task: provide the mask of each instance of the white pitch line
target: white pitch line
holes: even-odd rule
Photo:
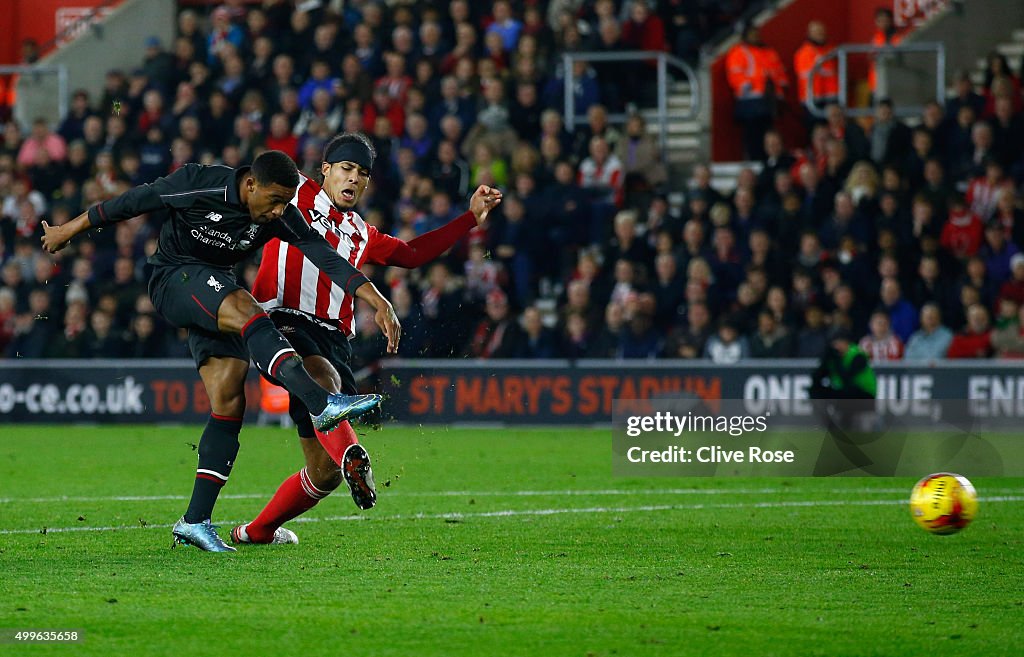
[[[596,507],[508,510],[469,513],[455,512],[432,514],[397,514],[386,516],[352,515],[317,517],[299,517],[289,522],[300,523],[347,521],[445,520],[459,520],[477,518],[496,518],[561,515],[566,514],[594,514],[723,509],[798,508],[821,506],[886,506],[908,504],[906,499],[888,500],[799,500],[772,502],[692,504],[686,505],[652,505],[628,507]],[[46,534],[94,531],[114,531],[136,529],[144,529],[140,524],[102,527],[46,527]],[[978,498],[980,502],[990,503],[1009,502],[1024,502],[1024,496],[997,496]],[[42,529],[0,529],[0,535],[17,535],[42,534]],[[147,524],[145,529],[162,529],[171,528],[173,524]],[[245,520],[230,520],[219,523],[224,526],[240,524]]]
[[[418,492],[388,491],[387,497],[485,497],[600,496],[660,495],[718,495],[733,494],[744,495],[767,494],[805,494],[809,492],[786,487],[751,489],[653,489],[547,490],[486,491],[426,491]],[[157,495],[153,496],[65,496],[22,498],[0,498],[0,504],[38,503],[43,504],[61,503],[179,501],[188,500],[188,495]],[[891,494],[907,492],[906,488],[832,488],[814,492],[825,494]],[[269,499],[271,492],[257,493],[221,494],[218,499]],[[988,489],[991,493],[1012,494],[1024,492],[1019,488]]]

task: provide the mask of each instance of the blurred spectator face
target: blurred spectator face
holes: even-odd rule
[[[87,283],[93,279],[93,270],[91,261],[85,258],[77,258],[72,265],[72,278],[76,281]]]
[[[695,251],[700,249],[703,245],[705,235],[703,226],[698,220],[690,220],[684,225],[683,234],[683,240],[690,251]]]
[[[289,55],[281,54],[275,57],[272,64],[272,73],[279,84],[287,84],[291,82],[291,79],[294,74],[294,61]]]
[[[924,225],[930,224],[933,214],[933,208],[930,202],[925,199],[916,199],[913,204],[912,211],[912,215],[915,222]]]
[[[585,281],[581,280],[575,280],[570,282],[567,288],[567,300],[570,307],[579,309],[586,308],[589,304],[590,297],[589,292],[589,287]]]
[[[272,136],[279,139],[287,136],[290,132],[290,126],[287,118],[284,114],[278,113],[271,118],[270,131]]]
[[[454,145],[448,141],[442,141],[438,148],[438,159],[443,164],[450,164],[456,160],[456,153]]]
[[[539,310],[535,307],[531,306],[526,309],[523,314],[522,322],[524,330],[529,336],[535,338],[541,334],[543,327],[542,317]]]
[[[492,55],[501,55],[504,51],[504,41],[500,33],[493,31],[488,31],[484,37],[484,46],[488,54]]]
[[[555,177],[557,182],[562,185],[573,185],[575,181],[575,172],[571,165],[564,161],[557,164],[555,170]]]
[[[112,325],[112,321],[111,316],[104,312],[94,312],[90,318],[90,325],[93,331],[98,337],[103,338],[109,335]]]
[[[901,294],[899,283],[893,278],[887,278],[882,281],[880,292],[880,296],[882,303],[886,306],[893,306],[900,300]]]
[[[688,280],[686,284],[685,293],[685,297],[688,304],[698,303],[702,303],[706,302],[707,298],[706,286],[702,283],[696,280]]]
[[[422,24],[419,31],[421,44],[426,49],[436,49],[440,43],[442,34],[440,26],[436,22],[430,21]]]
[[[980,257],[972,257],[967,261],[966,269],[968,277],[973,280],[979,280],[985,278],[986,270],[985,262]]]
[[[337,26],[333,23],[321,23],[314,29],[314,44],[317,50],[322,52],[327,51],[332,48],[337,32]]]
[[[716,252],[721,257],[725,257],[732,253],[735,243],[735,237],[731,229],[724,227],[720,227],[715,229],[713,241]]]
[[[132,325],[133,332],[138,339],[144,340],[153,335],[155,325],[152,316],[147,314],[142,314],[135,316]]]
[[[999,300],[999,314],[1001,320],[1015,320],[1018,312],[1018,305],[1014,300],[1007,298],[1003,298]]]
[[[970,306],[967,313],[967,321],[969,329],[972,333],[978,334],[982,334],[988,331],[989,325],[989,318],[988,313],[984,306],[976,303]]]
[[[942,166],[938,160],[930,159],[925,163],[924,170],[924,178],[927,183],[936,188],[942,184],[944,176]]]
[[[599,22],[598,31],[601,44],[606,48],[612,48],[618,44],[621,34],[621,29],[617,21],[612,18],[602,18]]]
[[[974,124],[971,135],[972,139],[972,143],[976,149],[983,150],[987,150],[991,148],[993,140],[991,127],[987,123],[979,122]]]
[[[925,281],[930,282],[937,280],[939,273],[939,265],[937,259],[930,257],[926,257],[921,260],[918,269],[919,276]]]
[[[570,338],[578,341],[583,339],[588,332],[585,318],[581,314],[573,313],[567,316],[566,325],[566,331]]]
[[[492,293],[487,296],[486,307],[486,312],[491,321],[500,322],[507,318],[508,312],[508,304],[507,299],[503,293]]]
[[[323,88],[319,88],[314,91],[312,98],[312,107],[317,113],[324,114],[330,111],[333,99],[331,93],[327,90]]]
[[[783,144],[780,134],[774,131],[770,131],[765,134],[764,141],[764,148],[769,158],[779,157],[784,151]]]
[[[319,60],[314,60],[311,66],[310,74],[313,79],[320,81],[326,80],[330,74],[330,69],[326,62]]]
[[[153,90],[148,90],[143,97],[143,105],[146,112],[153,113],[161,113],[163,106],[163,100],[160,92]]]
[[[431,198],[431,213],[436,217],[447,217],[451,210],[451,205],[447,194],[442,192],[437,192]]]
[[[820,252],[820,243],[817,235],[810,233],[804,233],[801,237],[799,250],[801,255],[807,258],[812,259],[817,258]]]
[[[581,253],[578,260],[577,267],[580,277],[586,281],[591,281],[598,275],[599,271],[598,263],[593,255],[588,253]]]
[[[928,102],[925,106],[922,118],[922,123],[930,129],[934,129],[942,123],[943,115],[943,111],[942,106],[934,102]]]
[[[737,300],[740,305],[746,307],[753,307],[757,302],[757,296],[752,286],[746,282],[742,282],[737,289]]]
[[[985,169],[986,173],[986,177],[989,183],[997,183],[1003,179],[1003,166],[998,162],[993,160],[988,163]]]
[[[692,258],[687,267],[687,278],[698,283],[706,288],[710,283],[712,278],[710,265],[702,258]]]
[[[989,225],[985,231],[985,239],[990,248],[997,252],[1002,250],[1005,244],[1005,235],[1001,226],[997,225]]]
[[[969,105],[965,104],[959,108],[956,119],[958,127],[965,130],[972,127],[976,119],[976,115],[974,109]]]
[[[192,143],[196,143],[200,140],[201,134],[201,126],[199,120],[192,116],[186,116],[181,119],[180,124],[179,131],[182,138]]]
[[[463,127],[460,119],[454,115],[446,115],[441,121],[441,131],[444,138],[454,143],[458,143],[461,139]]]
[[[261,35],[266,28],[268,23],[266,15],[260,8],[256,7],[249,10],[246,16],[246,24],[251,35]]]
[[[834,200],[836,217],[842,221],[849,221],[853,217],[855,210],[852,198],[849,193],[841,191],[837,193]]]
[[[799,169],[799,173],[801,181],[801,185],[807,190],[813,190],[817,187],[819,180],[817,169],[811,163],[804,163]]]
[[[173,141],[171,149],[172,157],[173,160],[178,163],[192,162],[194,153],[192,147],[186,140],[179,138]]]
[[[939,327],[941,322],[940,312],[936,306],[932,304],[926,304],[922,309],[920,315],[920,322],[922,327],[926,332],[930,333]]]
[[[632,264],[629,260],[621,259],[615,263],[614,278],[617,283],[632,284],[634,279],[634,269]]]
[[[870,329],[872,336],[876,339],[881,339],[887,337],[890,332],[890,320],[888,314],[881,312],[876,312],[872,314],[870,321]]]
[[[640,24],[645,23],[650,14],[650,10],[645,0],[638,0],[633,3],[630,13],[630,17],[633,22]]]
[[[114,278],[116,283],[121,284],[128,284],[134,281],[134,264],[131,259],[125,258],[119,258],[115,261],[114,270]]]
[[[701,331],[709,325],[710,321],[710,314],[706,305],[702,303],[694,303],[689,305],[687,315],[688,325],[692,331]]]
[[[458,25],[467,22],[470,16],[469,5],[466,0],[452,0],[449,6],[449,15],[453,22]]]
[[[893,16],[887,9],[878,9],[875,14],[875,23],[876,29],[884,33],[890,32],[893,28]]]
[[[621,244],[629,244],[635,239],[636,233],[636,217],[635,212],[629,211],[622,211],[616,215],[614,222],[614,233]]]
[[[46,318],[50,305],[50,296],[45,290],[35,289],[29,294],[29,311],[34,317],[38,317]]]
[[[755,198],[753,194],[748,188],[741,188],[736,190],[734,201],[736,209],[740,216],[748,216],[753,212]]]
[[[852,308],[854,301],[854,297],[852,289],[845,285],[842,285],[833,292],[833,302],[837,308],[845,312]]]
[[[623,306],[618,303],[611,303],[606,307],[605,316],[605,322],[608,329],[613,332],[620,330],[624,323],[625,313]]]
[[[98,116],[90,116],[83,122],[83,138],[88,143],[99,143],[103,138],[103,122]]]
[[[503,23],[511,18],[511,11],[508,3],[504,0],[497,0],[493,5],[493,16],[496,23]]]
[[[659,282],[663,284],[668,284],[674,281],[677,270],[675,257],[669,254],[664,253],[657,256],[655,262],[655,270]]]

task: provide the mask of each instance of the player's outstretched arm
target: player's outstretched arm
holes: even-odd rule
[[[453,246],[474,227],[482,225],[486,222],[489,212],[500,204],[502,199],[502,192],[496,188],[481,185],[471,197],[469,211],[444,225],[407,242],[389,236],[378,234],[374,236],[388,243],[378,252],[385,255],[378,259],[371,255],[367,260],[372,263],[414,269],[435,259]]]
[[[158,179],[152,183],[137,186],[114,198],[96,204],[74,219],[59,226],[51,226],[43,221],[44,234],[41,240],[44,249],[51,253],[61,250],[76,236],[92,228],[127,220],[140,215],[158,210],[164,207],[186,205],[192,201],[190,192],[197,193],[204,191],[195,189],[200,169],[199,165],[189,164],[169,175]]]
[[[73,238],[92,227],[89,220],[87,211],[74,219],[58,226],[51,226],[45,221],[41,223],[44,233],[41,239],[43,249],[50,253],[55,253],[66,247]]]

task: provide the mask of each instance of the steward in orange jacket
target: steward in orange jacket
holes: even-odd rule
[[[788,86],[788,78],[777,51],[768,47],[761,41],[758,27],[750,26],[744,32],[743,40],[728,51],[725,61],[727,79],[736,101],[735,118],[742,125],[744,146],[747,158],[759,160],[764,158],[763,141],[764,133],[773,126],[778,101],[784,97],[785,90]]]
[[[807,103],[808,79],[815,64],[832,51],[832,46],[828,45],[825,25],[821,21],[810,21],[807,30],[807,39],[795,53],[793,65],[797,76],[797,92],[802,105]],[[824,106],[838,98],[838,80],[837,63],[834,58],[826,60],[818,69],[813,80],[813,97],[817,106]]]

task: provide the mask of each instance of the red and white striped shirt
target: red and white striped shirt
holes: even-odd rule
[[[292,201],[308,224],[325,238],[338,253],[357,269],[367,263],[412,268],[421,266],[441,255],[478,224],[472,212],[466,212],[443,226],[407,242],[381,232],[369,225],[355,212],[338,210],[318,183],[300,174],[300,184]],[[340,330],[350,339],[355,336],[353,299],[339,286],[335,284],[293,245],[274,239],[265,245],[253,289],[253,296],[267,312],[274,310],[301,313],[323,325]]]
[[[354,337],[353,298],[345,293],[343,288],[335,284],[293,245],[274,238],[265,245],[252,294],[265,310],[283,309],[301,312],[343,332],[350,338]],[[359,268],[365,263],[384,264],[401,240],[382,233],[365,222],[357,212],[337,210],[324,190],[313,180],[300,175],[300,184],[291,203],[297,207],[308,224],[325,238],[330,245],[354,267]]]
[[[868,355],[871,362],[875,362],[896,361],[902,358],[904,350],[904,345],[898,336],[891,334],[880,338],[868,335],[861,339],[859,345]]]

